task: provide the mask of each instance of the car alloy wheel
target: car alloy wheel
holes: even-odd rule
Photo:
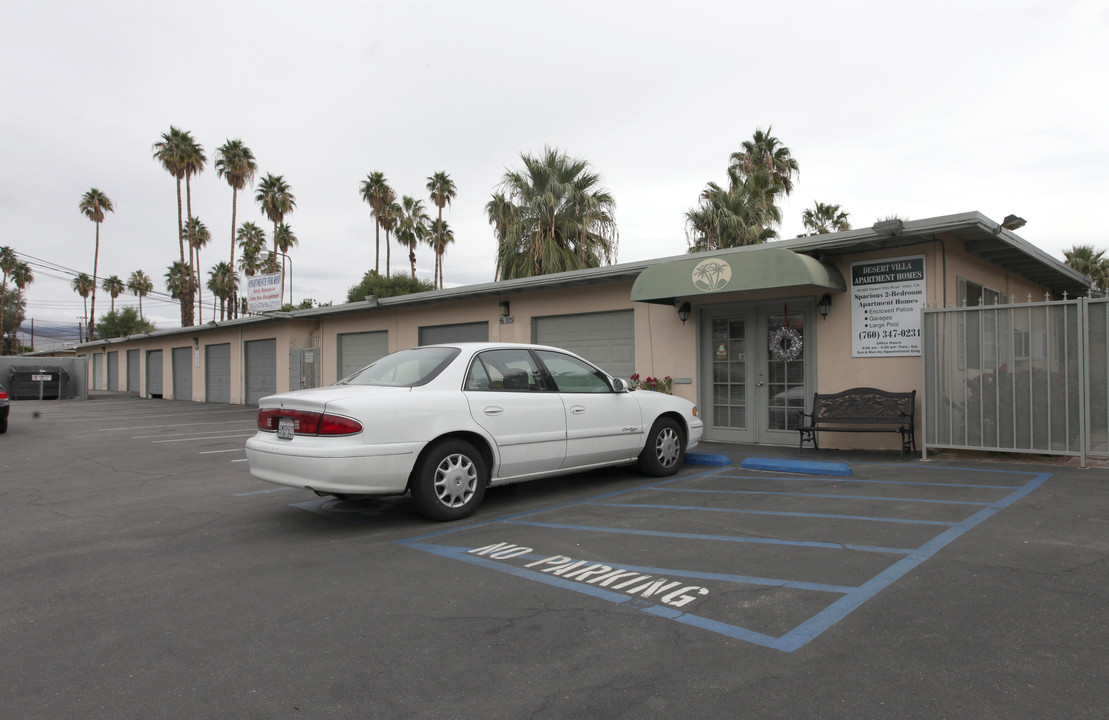
[[[660,477],[672,475],[678,471],[684,462],[685,452],[682,430],[677,421],[669,417],[662,417],[655,421],[647,437],[645,445],[639,457],[639,464],[642,471],[649,476]]]
[[[444,458],[436,468],[434,484],[436,497],[445,507],[456,508],[466,505],[474,496],[478,482],[478,475],[473,462],[465,455],[457,453]]]
[[[676,430],[670,427],[664,427],[657,435],[655,442],[655,454],[658,461],[661,466],[668,469],[677,465],[678,462],[681,457],[681,450],[682,446],[681,439]]]
[[[484,496],[489,476],[485,458],[472,443],[458,439],[448,439],[434,444],[423,453],[413,473],[410,484],[411,493],[417,510],[422,514],[434,520],[447,521],[462,519],[472,514]]]

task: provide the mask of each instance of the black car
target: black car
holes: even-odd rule
[[[5,433],[7,429],[9,412],[10,408],[9,403],[9,396],[3,385],[0,385],[0,434]]]

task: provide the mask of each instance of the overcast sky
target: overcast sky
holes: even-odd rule
[[[426,177],[445,170],[459,193],[446,216],[457,236],[445,259],[445,282],[458,285],[492,281],[496,240],[482,210],[507,168],[550,145],[590,162],[616,200],[620,262],[680,254],[687,250],[684,216],[708,180],[724,183],[729,155],[758,128],[769,127],[800,163],[801,175],[783,208],[782,238],[802,233],[801,212],[817,201],[840,204],[857,228],[890,214],[916,219],[976,210],[997,221],[1014,212],[1029,222],[1018,234],[1057,257],[1076,243],[1109,247],[1102,213],[1109,195],[1109,7],[1103,1],[807,2],[448,2],[129,1],[63,2],[6,3],[0,58],[0,241],[31,262],[37,278],[28,291],[28,317],[77,324],[83,306],[66,273],[40,263],[92,274],[95,227],[77,208],[84,192],[96,186],[116,205],[101,229],[100,277],[143,269],[163,292],[165,269],[177,256],[175,182],[152,157],[152,144],[173,125],[191,132],[209,156],[227,139],[242,139],[253,151],[263,173],[284,175],[298,203],[287,221],[301,241],[292,254],[294,298],[339,302],[373,263],[373,222],[358,187],[369,172],[381,170],[398,193],[426,199]],[[201,260],[209,268],[230,254],[231,190],[210,166],[193,181],[193,210],[214,235]],[[162,328],[180,322],[176,308],[148,300],[143,308]],[[239,218],[269,227],[250,191],[240,195]],[[417,274],[430,280],[435,257],[426,247],[418,251]],[[409,267],[403,250],[393,246],[393,271]],[[108,296],[99,292],[96,314],[108,311]]]

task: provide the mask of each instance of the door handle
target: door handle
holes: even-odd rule
[[[584,406],[576,405],[570,407],[570,413],[577,415],[583,414],[586,412],[586,408]]]
[[[501,415],[504,411],[502,407],[496,406],[489,406],[484,409],[484,414],[488,416],[496,416]]]

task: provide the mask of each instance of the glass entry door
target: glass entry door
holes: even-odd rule
[[[810,299],[806,304],[796,300],[792,309],[788,303],[708,307],[701,311],[700,405],[706,421],[705,439],[709,441],[751,443],[792,444],[797,441],[796,427],[806,406],[806,396],[811,396],[810,361],[812,350],[806,329],[813,305]]]

